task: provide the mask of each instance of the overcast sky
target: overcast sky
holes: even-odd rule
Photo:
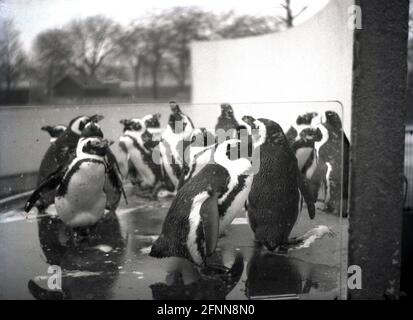
[[[17,28],[21,31],[21,39],[26,49],[29,49],[35,36],[42,30],[63,25],[74,18],[80,18],[98,14],[103,14],[126,26],[132,20],[144,14],[152,9],[159,9],[177,6],[195,6],[216,12],[228,11],[232,9],[241,14],[264,15],[277,15],[281,12],[279,5],[281,0],[162,0],[0,0],[0,19],[5,17],[9,18],[13,18]],[[303,6],[308,5],[308,9],[303,14],[297,22],[304,21],[313,15],[323,7],[330,0],[292,0],[293,5],[299,10]]]

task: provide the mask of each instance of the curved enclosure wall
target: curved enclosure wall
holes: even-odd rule
[[[350,139],[352,75],[353,51],[353,32],[348,26],[348,21],[352,18],[349,9],[354,0],[331,0],[328,5],[310,20],[303,24],[286,31],[268,35],[232,40],[197,42],[192,44],[192,103],[221,102],[267,102],[290,101],[315,101],[338,100],[344,105],[344,130]]]

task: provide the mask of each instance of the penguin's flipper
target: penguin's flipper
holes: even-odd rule
[[[60,166],[56,171],[51,174],[42,182],[39,185],[34,191],[27,201],[24,207],[24,212],[29,212],[36,202],[41,196],[43,191],[47,192],[57,187],[61,181],[66,171],[66,169],[65,171],[66,166]]]
[[[189,169],[188,165],[184,164],[183,167],[183,168],[180,174],[178,183],[177,188],[178,191],[184,184],[185,182],[185,177],[189,171]]]
[[[122,177],[118,162],[115,156],[109,148],[107,151],[107,156],[106,156],[108,164],[108,176],[110,180],[113,185],[123,196],[125,200],[126,204],[128,204],[127,197],[125,191],[123,187]]]
[[[211,196],[205,200],[201,206],[200,213],[203,225],[205,241],[206,251],[206,255],[209,256],[215,251],[217,245],[219,233],[219,223],[218,200],[218,194],[209,188],[208,192]]]
[[[314,149],[313,148],[305,147],[303,148],[301,148],[297,149],[296,154],[298,165],[299,170],[301,171],[308,161],[312,155],[314,151]]]
[[[298,186],[301,193],[306,203],[308,212],[310,219],[314,219],[315,215],[315,203],[316,199],[313,199],[313,197],[310,188],[308,184],[308,180],[304,177],[303,176],[299,170],[297,170],[297,176]]]

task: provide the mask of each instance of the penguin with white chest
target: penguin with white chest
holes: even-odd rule
[[[320,160],[326,164],[327,168],[325,178],[325,198],[326,210],[334,213],[338,215],[340,212],[341,199],[344,199],[343,204],[343,213],[345,217],[347,213],[348,183],[349,169],[349,154],[350,144],[348,139],[343,131],[342,122],[339,115],[335,112],[330,110],[325,112],[322,126],[327,133],[328,138],[319,147],[318,152]]]
[[[24,210],[28,212],[39,196],[42,192],[57,189],[56,194],[54,199],[57,215],[68,227],[75,228],[83,228],[93,226],[101,219],[104,214],[108,199],[111,197],[112,188],[107,188],[110,177],[114,168],[108,164],[106,157],[108,153],[110,142],[100,137],[80,138],[76,150],[76,154],[69,164],[60,168],[52,174],[42,183],[38,187],[27,202]]]
[[[50,139],[50,143],[54,143],[57,139],[58,138],[64,133],[67,128],[66,126],[62,125],[56,125],[52,126],[48,125],[42,127],[41,130],[48,132],[51,138]]]
[[[171,101],[170,106],[172,112],[169,118],[167,127],[163,133],[159,146],[159,150],[162,166],[163,176],[165,185],[173,191],[178,188],[180,178],[182,174],[187,168],[187,163],[185,163],[185,150],[191,143],[190,138],[194,128],[194,126],[190,118],[182,112],[177,102]]]
[[[259,148],[255,149],[254,152],[260,152],[260,164],[259,171],[254,176],[250,192],[248,198],[248,216],[251,227],[255,235],[256,241],[266,247],[271,251],[292,244],[295,240],[289,238],[290,233],[297,220],[299,211],[299,199],[301,191],[307,204],[310,217],[313,218],[315,214],[315,207],[309,192],[306,188],[298,168],[296,158],[290,147],[282,129],[276,122],[266,119],[257,119],[247,116],[242,119],[249,124],[252,128],[258,128],[259,134],[259,140],[263,140]]]
[[[151,192],[153,197],[155,197],[157,192],[161,186],[162,182],[162,173],[160,164],[155,162],[152,157],[154,148],[158,145],[159,142],[153,140],[153,135],[148,130],[144,121],[139,119],[130,119],[131,124],[128,130],[126,130],[120,138],[119,146],[127,154],[128,169],[128,173],[132,176],[134,183],[138,185],[141,190]]]
[[[84,130],[87,124],[92,122],[94,123],[103,119],[103,116],[99,115],[94,115],[92,116],[79,116],[71,120],[67,128],[61,136],[55,140],[55,142],[50,145],[43,158],[40,167],[37,182],[37,186],[40,186],[45,180],[47,178],[61,167],[67,165],[76,148],[78,142],[81,137],[83,131],[85,136],[90,134],[94,136],[95,132],[88,130]],[[47,193],[44,193],[39,204],[39,210],[46,208],[50,204],[54,202],[55,190],[51,190]]]
[[[161,234],[152,247],[150,256],[159,258],[172,257],[185,258],[199,266],[204,265],[207,256],[211,255],[215,250],[217,243],[220,229],[224,228],[230,221],[220,214],[219,209],[234,191],[235,187],[234,181],[240,176],[245,175],[250,176],[251,162],[244,158],[233,160],[228,159],[228,150],[231,150],[231,145],[239,145],[240,140],[228,140],[219,145],[214,155],[215,163],[207,165],[180,189],[171,205],[164,221]],[[248,191],[241,195],[243,199],[231,196],[232,201],[229,205],[238,204],[242,208],[246,199]],[[231,208],[236,210],[235,205]]]

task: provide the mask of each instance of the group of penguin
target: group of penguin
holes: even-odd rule
[[[236,119],[231,104],[222,104],[215,132],[196,127],[175,101],[170,101],[171,111],[166,129],[160,134],[160,114],[151,114],[144,117],[120,120],[124,130],[118,142],[120,152],[125,155],[125,162],[121,167],[109,146],[114,143],[105,138],[98,122],[104,118],[99,115],[75,117],[67,126],[47,126],[42,128],[52,136],[51,143],[40,165],[37,187],[25,204],[25,211],[29,212],[34,206],[39,211],[47,211],[53,205],[59,219],[76,234],[86,234],[103,216],[106,210],[115,211],[123,195],[127,201],[122,182],[129,178],[141,195],[156,198],[165,190],[172,193],[174,197],[164,220],[161,233],[151,247],[150,256],[158,258],[177,257],[186,259],[198,266],[206,266],[208,257],[216,250],[219,237],[238,214],[245,209],[257,243],[272,251],[286,251],[289,246],[299,244],[303,239],[289,237],[304,201],[311,219],[315,218],[315,204],[321,183],[329,189],[333,169],[339,156],[334,150],[340,149],[341,121],[336,112],[328,111],[322,116],[326,120],[315,125],[314,118],[321,118],[315,113],[309,113],[298,117],[297,122],[285,135],[280,125],[272,120],[245,116],[240,120]],[[258,171],[253,170],[254,161],[258,161]]]

